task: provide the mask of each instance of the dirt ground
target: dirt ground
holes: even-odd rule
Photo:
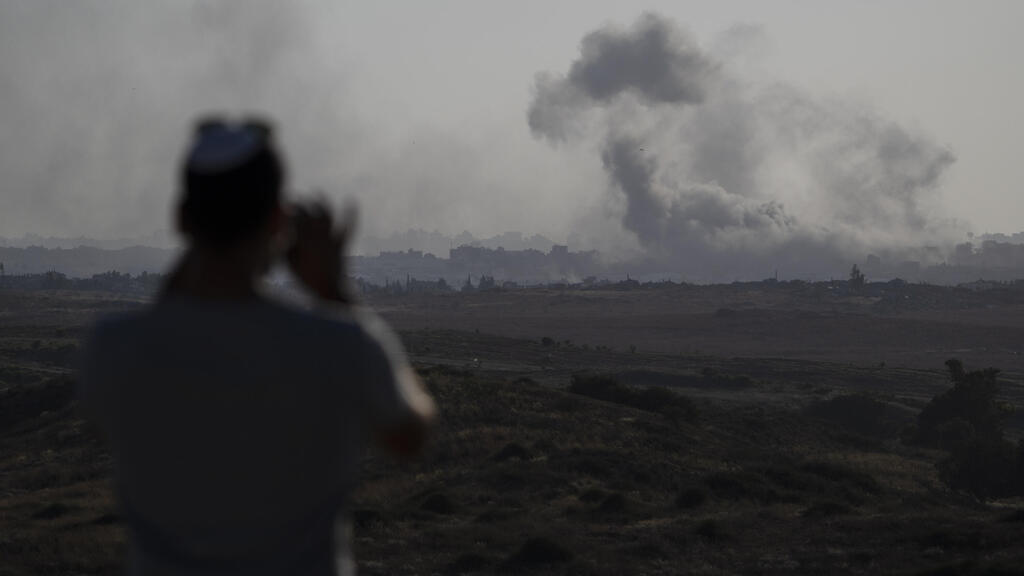
[[[761,290],[748,288],[671,286],[627,291],[603,290],[533,290],[467,294],[429,294],[373,297],[369,302],[399,330],[445,329],[531,339],[550,338],[577,344],[682,356],[701,356],[797,359],[927,369],[941,368],[946,359],[957,356],[968,366],[996,366],[1016,381],[1024,372],[1024,305],[982,305],[967,309],[941,306],[891,311],[877,306],[878,300],[855,297],[805,297],[782,290]]]
[[[970,368],[1000,367],[1002,399],[1021,409],[1008,421],[1012,438],[1024,431],[1021,352],[1024,308],[1013,302],[996,305],[924,295],[926,305],[773,288],[664,286],[625,291],[536,289],[470,294],[375,296],[368,302],[395,326],[441,409],[441,424],[423,458],[406,464],[375,454],[365,462],[364,483],[353,503],[356,550],[363,574],[559,574],[1018,573],[1024,557],[1021,502],[980,502],[945,487],[934,465],[943,455],[901,443],[899,435],[931,397],[949,387],[942,362],[955,355]],[[88,426],[76,418],[73,397],[75,359],[90,322],[99,314],[143,306],[141,299],[106,293],[0,292],[0,575],[118,573],[125,531],[109,488],[109,457]],[[632,393],[605,400],[569,386],[574,374],[606,374]],[[833,399],[868,397],[877,411],[866,421],[828,408]]]

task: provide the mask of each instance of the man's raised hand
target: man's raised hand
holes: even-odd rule
[[[347,284],[346,250],[356,224],[357,212],[354,205],[350,204],[345,207],[337,224],[328,205],[322,199],[309,202],[295,203],[290,208],[293,238],[287,257],[290,268],[295,276],[312,292],[321,298],[349,304],[353,302],[352,294]]]

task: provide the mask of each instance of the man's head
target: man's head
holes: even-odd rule
[[[178,227],[194,249],[223,252],[256,251],[259,260],[264,260],[271,239],[284,223],[281,204],[285,173],[284,164],[275,146],[271,125],[264,120],[249,120],[234,123],[218,118],[208,118],[197,123],[193,139],[186,154],[181,171],[181,195],[178,207]]]

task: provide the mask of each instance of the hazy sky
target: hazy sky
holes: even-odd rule
[[[654,11],[689,33],[704,51],[726,58],[747,80],[788,85],[823,102],[840,101],[927,138],[956,157],[941,176],[929,214],[938,220],[957,219],[973,232],[1023,230],[1021,136],[1024,132],[1024,76],[1018,57],[1024,53],[1024,2],[781,2],[619,2],[588,0],[556,2],[287,2],[242,0],[211,2],[0,0],[0,236],[42,235],[139,236],[167,226],[177,163],[191,120],[202,111],[266,111],[277,119],[297,188],[321,187],[334,197],[355,196],[364,208],[364,231],[378,235],[413,227],[487,235],[515,229],[563,240],[573,231],[614,242],[624,234],[617,219],[608,217],[608,181],[599,156],[585,146],[554,146],[532,134],[526,119],[538,72],[564,73],[579,56],[582,37],[607,25],[630,26],[644,11]],[[738,46],[727,31],[750,30]]]

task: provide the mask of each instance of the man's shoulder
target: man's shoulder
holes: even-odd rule
[[[263,300],[262,304],[267,318],[274,322],[291,326],[300,329],[349,335],[360,335],[364,330],[362,323],[357,316],[347,309],[309,308],[300,307],[289,303],[272,300]]]
[[[310,307],[275,299],[260,299],[250,307],[239,312],[242,317],[251,316],[246,320],[258,322],[262,327],[292,340],[291,344],[302,346],[314,342],[338,344],[351,344],[372,339],[364,315],[349,308],[337,308],[329,305],[317,304]]]
[[[372,340],[374,331],[361,314],[346,310],[308,309],[275,300],[262,300],[240,305],[220,305],[180,300],[156,302],[143,309],[111,314],[99,319],[92,329],[91,340],[95,343],[110,343],[119,345],[131,342],[149,341],[153,336],[162,333],[180,333],[216,326],[218,331],[239,331],[272,332],[279,335],[283,341],[300,346],[311,341],[332,342],[346,342]]]

